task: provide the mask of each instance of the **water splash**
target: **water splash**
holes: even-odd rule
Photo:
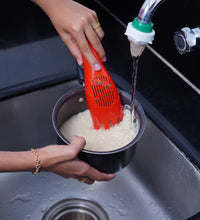
[[[111,205],[110,203],[111,208],[115,209],[119,214],[121,216],[127,216],[128,214],[128,204],[125,200],[121,199],[117,202],[118,204],[111,203]]]
[[[18,194],[14,197],[11,199],[10,198],[10,203],[14,203],[16,201],[27,202],[32,200],[31,194],[32,193],[28,192],[24,194]]]
[[[43,204],[41,207],[41,212],[44,213],[47,211],[48,207],[48,205],[47,204]]]
[[[40,196],[42,196],[42,192],[40,191],[39,191],[36,193]]]

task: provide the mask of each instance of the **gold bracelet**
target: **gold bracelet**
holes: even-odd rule
[[[35,175],[39,174],[40,170],[41,167],[40,162],[38,151],[32,148],[30,150],[32,154],[33,158],[35,162],[35,170],[31,173]]]

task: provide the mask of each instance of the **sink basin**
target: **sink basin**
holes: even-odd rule
[[[37,177],[29,173],[4,173],[0,174],[0,193],[1,197],[0,208],[0,220],[26,219],[37,220],[42,219],[53,210],[55,211],[55,205],[75,203],[80,205],[81,208],[86,207],[82,213],[93,217],[81,219],[101,219],[95,211],[94,205],[104,211],[109,220],[155,219],[186,219],[194,215],[200,211],[200,172],[180,150],[166,136],[154,123],[151,118],[147,117],[147,125],[143,136],[138,144],[134,159],[131,161],[130,165],[117,173],[116,178],[109,182],[98,182],[89,186],[72,179],[65,179],[52,173],[41,172]],[[52,110],[55,103],[61,95],[72,88],[81,86],[77,81],[72,81],[62,84],[6,100],[0,102],[1,115],[0,150],[27,150],[31,147],[38,147],[50,144],[56,143],[57,138],[52,126],[51,117]],[[69,204],[68,215],[72,215],[79,211]],[[92,206],[93,211],[86,209]]]

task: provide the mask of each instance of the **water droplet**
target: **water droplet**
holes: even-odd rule
[[[79,102],[83,102],[84,100],[83,96],[82,98],[81,96],[79,99]]]
[[[43,213],[47,211],[48,207],[46,204],[43,204],[41,207],[41,212]]]
[[[50,201],[52,201],[53,203],[54,199],[55,198],[50,197],[49,200]]]
[[[117,197],[117,193],[112,193],[113,198],[114,197]]]
[[[32,193],[28,192],[24,194],[17,194],[16,196],[11,199],[10,198],[10,203],[13,203],[18,200],[19,201],[23,202],[27,202],[32,200],[31,194]]]
[[[125,203],[121,203],[117,204],[112,203],[110,204],[111,208],[113,208],[122,216],[124,216],[128,214],[128,208],[127,210],[128,206],[126,203],[125,201]]]

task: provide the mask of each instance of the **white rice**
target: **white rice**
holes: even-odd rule
[[[124,114],[123,121],[117,124],[109,129],[105,130],[103,127],[98,130],[94,129],[91,116],[89,110],[86,110],[75,115],[63,123],[63,124],[60,130],[63,135],[67,140],[71,141],[71,137],[74,135],[83,136],[86,140],[86,145],[84,149],[95,151],[109,151],[117,149],[122,147],[128,144],[134,139],[138,132],[138,122],[134,123],[133,122],[129,109],[125,108],[123,109]]]

